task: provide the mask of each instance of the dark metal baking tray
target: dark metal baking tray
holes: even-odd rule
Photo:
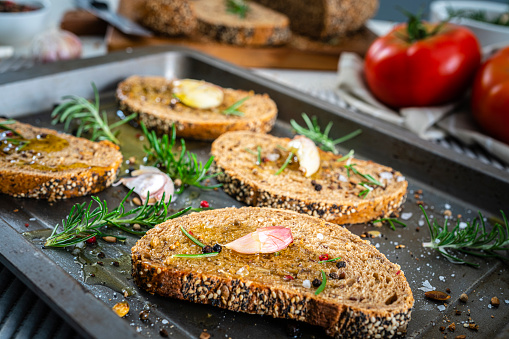
[[[415,200],[424,200],[429,215],[442,222],[445,210],[452,211],[452,221],[460,214],[463,221],[473,220],[479,210],[486,216],[500,216],[499,210],[507,210],[509,199],[509,176],[506,172],[422,140],[407,132],[389,124],[339,108],[300,92],[274,83],[250,72],[196,52],[179,48],[146,48],[138,50],[113,53],[103,57],[59,63],[35,69],[3,74],[0,78],[0,115],[12,117],[40,126],[51,126],[49,112],[62,96],[72,94],[92,98],[91,82],[96,83],[101,95],[101,106],[114,116],[116,112],[114,91],[118,82],[133,74],[202,79],[224,86],[268,93],[278,105],[279,115],[273,134],[288,136],[292,134],[288,121],[293,118],[299,121],[301,112],[317,116],[322,126],[331,120],[334,124],[331,137],[338,137],[359,128],[363,131],[361,135],[342,145],[341,151],[355,150],[357,156],[391,166],[404,173],[410,183],[408,198],[402,210],[409,217],[406,228],[398,227],[395,232],[387,226],[378,229],[383,236],[369,240],[392,261],[400,264],[410,284],[416,300],[407,336],[421,338],[442,337],[440,327],[456,322],[455,335],[465,334],[469,337],[484,337],[508,334],[503,329],[509,321],[509,271],[501,261],[468,258],[481,264],[478,269],[450,263],[436,253],[422,247],[422,242],[429,240],[429,234]],[[232,312],[207,306],[150,295],[136,288],[129,276],[130,266],[128,253],[137,238],[129,236],[125,244],[101,245],[74,252],[56,249],[43,249],[41,238],[46,230],[61,222],[74,203],[91,201],[86,197],[51,203],[44,201],[21,199],[0,195],[0,227],[2,234],[0,242],[0,260],[53,308],[81,334],[90,337],[159,337],[162,328],[172,337],[196,338],[205,330],[215,338],[264,337],[269,338],[286,337],[289,330],[299,329],[299,335],[305,338],[326,336],[321,329],[284,320]],[[214,208],[242,205],[221,191],[204,192],[190,188],[177,201],[174,207],[190,204],[197,207],[200,200],[208,200]],[[141,154],[142,143],[134,141],[139,130],[129,126],[122,130],[120,137],[127,157]],[[440,303],[426,299],[420,288],[426,280],[438,290],[450,289],[452,298],[447,301],[445,310],[439,310]],[[124,187],[111,187],[97,195],[113,206],[117,204],[127,191]],[[131,311],[123,320],[109,310],[116,303],[125,299],[130,303]],[[187,140],[187,144],[203,158],[208,156],[211,144]],[[373,225],[352,225],[348,228],[356,234],[375,229]],[[475,332],[463,326],[470,318],[480,327]],[[99,250],[105,252],[104,267],[95,264]],[[498,308],[490,308],[489,301],[495,295],[502,301]],[[460,293],[470,294],[468,304],[459,303]],[[145,322],[138,317],[141,310],[149,311]],[[119,268],[110,264],[115,261],[119,262]],[[122,289],[131,294],[125,298]],[[418,190],[422,190],[421,197],[416,197]],[[396,249],[401,243],[406,247]]]

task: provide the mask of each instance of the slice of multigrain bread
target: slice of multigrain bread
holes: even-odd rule
[[[249,9],[244,17],[228,12],[226,2],[228,1],[220,0],[196,0],[191,3],[197,22],[197,31],[202,35],[223,43],[238,45],[267,46],[280,45],[286,43],[290,40],[291,34],[288,17],[285,15],[255,3],[249,1]]]
[[[240,209],[230,208],[200,212],[170,220],[151,229],[132,249],[133,278],[137,285],[151,293],[216,306],[230,310],[302,321],[323,327],[328,335],[340,338],[388,338],[404,333],[409,321],[414,300],[410,287],[400,266],[391,262],[370,243],[353,234],[346,229],[317,218],[293,212],[268,208],[245,207]],[[260,228],[270,226],[282,226],[291,229],[294,241],[286,248],[277,253],[263,254],[240,254],[224,247],[217,256],[197,259],[175,258],[173,254],[195,254],[203,251],[181,232],[182,227],[199,239],[204,245],[226,244]],[[326,275],[325,288],[316,296],[317,288],[322,282],[322,272]],[[319,263],[327,257],[336,261]]]
[[[224,99],[222,104],[212,109],[200,109],[190,107],[175,101],[172,91],[174,80],[153,76],[132,76],[119,84],[116,93],[120,108],[128,112],[134,112],[139,114],[139,120],[145,124],[147,128],[155,130],[159,133],[171,133],[173,123],[175,124],[178,137],[190,138],[201,140],[211,140],[228,131],[247,130],[265,133],[271,131],[277,116],[277,106],[266,94],[258,94],[248,91],[224,88]],[[244,115],[226,115],[221,112],[245,97],[250,97],[238,109]]]
[[[189,35],[195,31],[197,21],[191,7],[190,1],[186,0],[145,0],[140,2],[140,21],[143,25],[157,33],[170,36],[179,35]]]
[[[45,128],[40,128],[18,122],[6,126],[19,134],[0,128],[0,192],[17,197],[23,197],[52,200],[81,196],[101,191],[112,184],[116,177],[117,171],[122,162],[122,156],[117,146],[108,141],[94,142]],[[0,119],[0,123],[6,120]]]
[[[343,36],[350,32],[358,30],[370,18],[375,15],[378,8],[378,0],[316,0],[311,2],[304,0],[253,0],[259,3],[287,15],[290,20],[290,25],[293,32],[311,37],[317,39],[328,40],[337,37]]]
[[[375,219],[387,217],[398,212],[405,199],[408,184],[402,174],[390,168],[373,162],[356,159],[337,161],[341,156],[319,150],[320,166],[318,172],[306,178],[299,169],[299,165],[295,158],[279,175],[275,175],[283,165],[289,154],[287,146],[290,139],[249,132],[231,132],[223,135],[213,142],[211,151],[215,158],[216,169],[219,174],[216,179],[223,184],[224,191],[250,206],[260,206],[288,209],[322,218],[339,224],[368,222]],[[381,183],[381,186],[368,184],[369,188],[360,184],[366,181],[362,176],[354,173],[352,169],[348,170],[344,165],[350,165],[361,174],[370,175]],[[261,163],[257,165],[258,147],[261,151]]]

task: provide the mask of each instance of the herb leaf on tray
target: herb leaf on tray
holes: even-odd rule
[[[172,127],[171,139],[166,133],[160,138],[158,138],[155,131],[148,131],[145,125],[142,122],[141,127],[149,143],[149,147],[144,148],[148,161],[154,161],[153,166],[159,167],[161,170],[166,172],[173,180],[179,179],[181,184],[177,194],[181,193],[187,185],[197,187],[201,189],[213,189],[221,186],[220,184],[212,185],[202,185],[203,181],[216,177],[219,173],[208,174],[214,159],[212,155],[205,164],[198,160],[196,155],[186,149],[185,141],[181,138],[181,149],[179,153],[174,152],[174,148],[176,144],[176,128],[174,124]]]
[[[227,12],[238,16],[243,19],[245,18],[247,13],[249,9],[249,7],[245,0],[225,0],[226,4],[226,8]]]
[[[335,154],[339,154],[335,146],[340,143],[344,142],[360,134],[362,131],[359,129],[348,134],[340,138],[333,140],[328,136],[333,124],[332,122],[329,122],[324,131],[322,132],[315,115],[311,119],[307,114],[303,113],[302,117],[306,124],[306,127],[300,126],[293,118],[290,122],[292,127],[297,133],[305,136],[312,140],[322,148],[323,150],[332,152]]]
[[[479,264],[468,262],[448,252],[447,250],[454,250],[480,257],[495,257],[509,262],[509,258],[498,253],[495,251],[509,251],[509,225],[508,220],[502,211],[503,224],[496,222],[490,232],[486,229],[486,225],[482,215],[479,211],[479,217],[470,222],[464,228],[460,227],[460,221],[449,231],[446,218],[443,226],[440,226],[436,220],[430,221],[422,206],[420,207],[423,212],[430,231],[431,241],[422,243],[424,247],[432,248],[438,251],[452,262],[458,264],[465,264],[478,267]]]
[[[56,107],[51,114],[53,119],[53,124],[60,123],[65,123],[64,128],[68,131],[73,120],[79,120],[79,125],[76,134],[79,138],[84,133],[90,133],[90,140],[108,140],[118,145],[120,141],[116,138],[116,134],[112,130],[122,125],[135,118],[138,115],[135,113],[128,116],[124,119],[116,122],[110,125],[105,112],[100,113],[99,100],[99,94],[96,85],[92,83],[94,94],[94,101],[92,102],[82,97],[71,95],[63,97],[64,102]]]
[[[112,236],[101,232],[99,229],[105,226],[114,226],[125,232],[136,235],[144,235],[146,231],[136,231],[126,225],[138,224],[151,228],[160,223],[180,216],[191,210],[198,211],[203,209],[194,209],[189,206],[174,214],[170,214],[169,209],[170,202],[164,203],[164,197],[153,205],[148,205],[148,198],[144,204],[126,212],[125,204],[133,190],[130,190],[117,207],[109,210],[106,200],[102,201],[97,197],[93,196],[88,206],[85,202],[74,205],[71,209],[68,216],[62,221],[63,231],[58,233],[59,225],[56,225],[51,235],[45,242],[45,247],[67,247],[87,240],[94,237]],[[124,237],[114,236],[119,240],[124,240]],[[92,210],[94,201],[98,206]]]

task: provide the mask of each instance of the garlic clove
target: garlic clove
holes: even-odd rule
[[[202,109],[208,109],[217,107],[224,101],[224,93],[221,87],[215,85],[204,81],[189,79],[182,79],[173,81],[173,86],[172,93],[184,104],[190,107]]]
[[[288,146],[292,152],[296,153],[297,157],[299,161],[300,168],[304,173],[305,176],[308,177],[317,172],[319,168],[320,164],[320,159],[319,152],[317,147],[313,141],[306,137],[301,135],[296,135],[288,144]]]
[[[31,52],[33,57],[40,62],[47,63],[62,60],[66,60],[80,58],[82,53],[82,45],[80,39],[74,34],[68,31],[62,30],[57,28],[53,28],[38,35],[34,39],[31,45]]]

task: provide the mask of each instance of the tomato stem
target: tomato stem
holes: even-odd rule
[[[442,28],[446,22],[444,21],[434,27],[432,30],[428,31],[427,27],[424,24],[422,18],[422,12],[417,13],[415,15],[407,11],[400,9],[403,13],[408,18],[407,25],[407,37],[404,39],[411,43],[431,37],[437,34]]]

